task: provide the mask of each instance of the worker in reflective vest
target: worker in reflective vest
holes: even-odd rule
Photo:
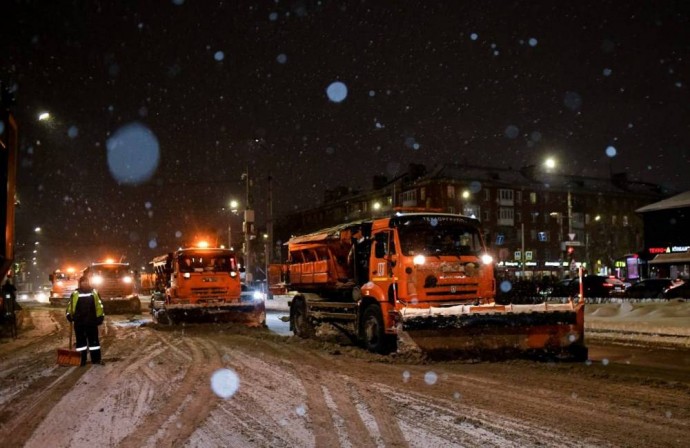
[[[101,349],[99,341],[98,326],[102,324],[104,319],[103,305],[97,291],[91,288],[89,282],[88,277],[82,276],[79,280],[79,287],[71,295],[66,312],[66,316],[67,320],[74,323],[74,328],[76,339],[76,350],[81,353],[81,366],[86,365],[87,357],[87,350],[90,355],[91,363],[95,365],[103,365],[101,357]]]

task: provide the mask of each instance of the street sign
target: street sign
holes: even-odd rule
[[[521,260],[522,256],[521,251],[515,251],[514,254],[514,259],[517,260]]]
[[[575,233],[568,233],[569,240],[572,241],[575,239],[576,235]]]
[[[582,246],[582,243],[579,241],[565,241],[564,244],[566,246]]]
[[[531,260],[533,259],[533,255],[532,251],[525,251],[525,259],[527,260]]]

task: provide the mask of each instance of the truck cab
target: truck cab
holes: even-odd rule
[[[105,313],[116,314],[130,312],[136,314],[140,313],[141,309],[141,304],[138,295],[135,291],[133,273],[130,267],[129,263],[122,263],[110,261],[93,263],[83,271],[83,275],[87,276],[91,287],[97,290],[102,301]]]
[[[72,292],[78,288],[78,281],[81,274],[75,269],[70,267],[63,270],[61,269],[57,269],[49,275],[49,279],[51,286],[49,299],[50,305],[61,306],[66,306],[68,302]]]

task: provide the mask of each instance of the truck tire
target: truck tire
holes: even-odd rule
[[[568,353],[568,360],[572,362],[586,362],[588,359],[588,348],[582,345],[576,345],[569,348]]]
[[[169,326],[173,324],[173,321],[168,313],[163,309],[157,310],[152,310],[152,315],[154,323],[162,325]]]
[[[306,304],[304,300],[299,300],[294,305],[291,314],[293,331],[296,336],[303,338],[312,338],[315,334],[315,330],[313,325],[310,321],[308,315]]]
[[[365,310],[362,318],[361,335],[365,348],[372,352],[380,354],[388,354],[396,349],[396,340],[394,336],[386,334],[384,326],[382,314],[380,306],[371,303]]]
[[[132,312],[135,314],[141,314],[141,302],[139,298],[136,298],[131,301]]]

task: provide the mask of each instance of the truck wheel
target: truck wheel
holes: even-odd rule
[[[372,304],[365,309],[362,320],[361,334],[366,349],[372,352],[380,354],[388,354],[396,349],[395,337],[387,334],[386,335],[380,306]]]
[[[152,310],[153,321],[158,324],[168,326],[174,324],[169,314],[163,309],[158,310]]]
[[[136,298],[131,301],[132,311],[135,314],[141,314],[141,302],[139,298]]]
[[[576,345],[568,348],[568,360],[575,362],[586,362],[588,359],[588,348],[582,345]]]
[[[313,324],[309,321],[306,304],[303,299],[294,304],[291,314],[293,331],[298,337],[305,338],[310,338],[314,336],[315,332]]]

